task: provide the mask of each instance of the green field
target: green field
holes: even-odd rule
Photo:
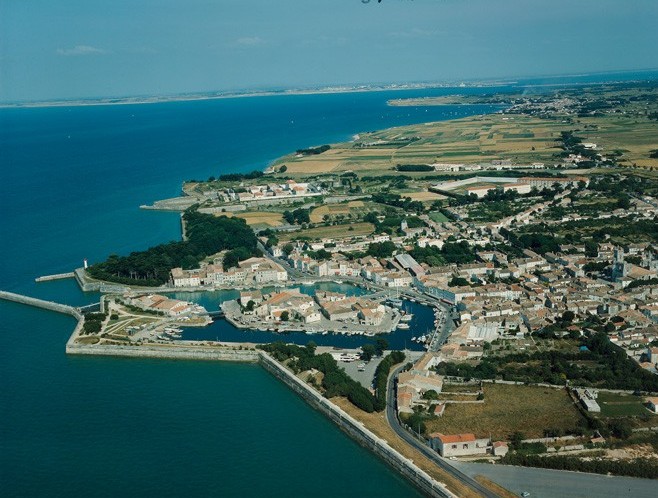
[[[444,215],[444,214],[439,211],[433,211],[429,213],[429,216],[431,220],[437,223],[442,223],[451,221]]]
[[[628,394],[620,394],[604,392],[599,392],[597,401],[601,408],[601,417],[608,417],[644,416],[650,413],[648,409],[644,407],[642,397],[635,396]]]

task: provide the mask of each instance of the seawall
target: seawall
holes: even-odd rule
[[[265,352],[260,351],[260,364],[267,370],[284,383],[313,407],[321,412],[340,427],[345,432],[360,444],[372,451],[407,479],[426,495],[432,497],[456,497],[442,484],[435,480],[411,461],[389,446],[387,442],[374,434],[361,423],[325,398],[286,369]]]

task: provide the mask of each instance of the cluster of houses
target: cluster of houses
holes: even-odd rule
[[[264,321],[298,321],[308,324],[318,323],[324,318],[329,321],[363,325],[376,327],[382,325],[387,313],[393,313],[385,305],[365,297],[348,296],[342,293],[318,290],[314,297],[303,293],[299,289],[293,288],[270,294],[265,296],[258,290],[244,291],[240,293],[239,301],[243,314],[255,316]]]
[[[288,281],[288,274],[284,267],[269,258],[253,257],[246,260],[240,261],[237,267],[224,269],[221,263],[221,258],[216,258],[213,264],[203,264],[199,269],[185,270],[181,268],[171,269],[170,282],[173,287],[180,288],[186,288],[206,286],[223,287],[231,287],[246,286],[256,284],[274,284]]]
[[[455,350],[453,343],[468,347],[477,347],[502,337],[523,338],[525,333],[537,331],[562,319],[566,312],[571,312],[576,320],[595,315],[604,320],[612,319],[615,328],[610,334],[611,341],[621,346],[629,346],[629,354],[639,358],[645,352],[648,345],[658,339],[658,288],[651,286],[628,287],[631,282],[658,278],[658,258],[650,244],[633,244],[626,248],[627,254],[633,254],[640,264],[631,264],[624,260],[624,250],[605,243],[600,245],[597,257],[585,257],[585,246],[565,246],[557,253],[548,253],[541,256],[527,249],[521,258],[509,258],[503,254],[492,251],[477,253],[483,262],[461,267],[444,268],[437,272],[424,275],[413,280],[417,287],[457,307],[461,324],[451,335],[444,352],[453,360],[473,358],[474,351],[462,348]],[[588,276],[585,267],[590,263],[610,263],[599,275]],[[470,285],[452,287],[449,282],[456,276],[466,279]],[[519,283],[501,283],[505,281]]]
[[[168,298],[164,296],[155,294],[142,295],[126,296],[125,299],[128,304],[135,306],[141,309],[160,312],[168,316],[175,317],[191,313],[206,313],[205,308],[196,304],[184,301]]]
[[[403,222],[397,235],[375,234],[369,236],[337,238],[295,243],[287,258],[292,266],[307,273],[322,277],[360,277],[380,287],[413,287],[455,306],[461,323],[444,348],[445,358],[454,361],[479,357],[483,352],[483,345],[500,337],[519,338],[560,321],[566,312],[572,312],[576,321],[595,314],[604,321],[614,318],[614,328],[609,339],[628,350],[632,356],[655,367],[658,355],[650,355],[648,349],[658,338],[658,286],[630,284],[658,278],[658,253],[650,243],[628,244],[623,248],[601,240],[596,256],[586,252],[585,245],[565,244],[555,251],[541,255],[528,249],[518,256],[483,248],[504,241],[499,232],[503,228],[534,221],[550,206],[545,202],[530,207],[526,211],[493,223],[475,225],[461,220],[438,223],[424,216],[425,227],[411,229]],[[479,261],[468,264],[435,267],[419,263],[406,252],[414,245],[441,247],[447,242],[465,242],[475,250]],[[370,244],[391,241],[397,248],[397,254],[387,258],[366,257],[349,259],[345,254],[354,251],[365,252]],[[567,186],[588,182],[587,177],[555,178],[528,177],[520,179],[519,185],[541,188],[562,182]],[[633,210],[624,211],[623,215],[650,219],[658,214],[658,209],[648,200],[634,200]],[[308,254],[321,249],[332,254],[327,261],[316,261]],[[569,202],[566,191],[555,196],[561,202]],[[283,256],[281,248],[273,247],[271,252]],[[605,267],[602,271],[591,271],[592,265]]]
[[[217,191],[217,196],[219,200],[226,203],[235,202],[252,202],[283,199],[319,195],[323,193],[320,187],[311,183],[302,183],[292,180],[288,180],[282,184],[251,185],[243,188],[233,189],[228,188]]]
[[[423,396],[428,391],[433,391],[437,394],[441,393],[443,386],[443,376],[437,374],[430,368],[439,363],[439,357],[432,353],[426,353],[414,364],[410,370],[402,372],[398,375],[397,390],[397,407],[398,413],[405,413],[409,414],[414,413],[414,407],[420,406],[431,411],[434,415],[441,416],[445,409],[445,404],[430,400]]]

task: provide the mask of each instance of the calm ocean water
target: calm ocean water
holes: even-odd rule
[[[66,357],[63,347],[75,323],[68,317],[0,301],[0,496],[141,496],[391,496],[416,496],[414,489],[259,367],[229,364]],[[82,294],[71,280],[35,285],[35,276],[73,270],[87,257],[93,263],[113,252],[123,253],[180,237],[177,215],[139,210],[137,206],[179,193],[182,180],[265,167],[270,160],[297,148],[346,139],[361,131],[490,111],[489,107],[395,108],[385,106],[387,98],[453,93],[448,90],[254,98],[145,105],[26,109],[0,109],[0,237],[0,288],[77,305],[95,301],[99,296]]]

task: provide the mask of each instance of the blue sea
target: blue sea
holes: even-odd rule
[[[415,490],[387,466],[352,441],[259,366],[236,364],[106,358],[66,357],[63,347],[75,324],[72,318],[7,302],[0,304],[0,496],[308,496],[401,497],[418,496]],[[298,148],[348,139],[355,133],[399,125],[453,118],[494,111],[490,106],[387,107],[386,99],[454,93],[456,88],[426,91],[262,97],[136,105],[0,109],[0,235],[0,288],[76,305],[98,301],[98,295],[81,293],[72,280],[35,284],[36,276],[72,271],[86,258],[91,262],[181,237],[177,214],[139,210],[139,205],[179,194],[183,180],[264,168],[275,158]],[[419,321],[408,334],[423,333],[431,318],[418,308]],[[240,334],[219,325],[197,333],[218,336]],[[215,306],[222,296],[198,296],[208,304]],[[492,88],[461,90],[473,93],[492,92]]]

